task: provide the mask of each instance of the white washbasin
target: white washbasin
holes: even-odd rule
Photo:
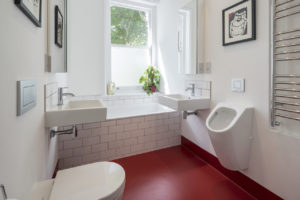
[[[178,94],[172,94],[168,95],[164,95],[159,97],[159,103],[166,106],[178,111],[192,111],[204,109],[209,109],[210,107],[210,98],[208,97],[195,97]]]
[[[106,120],[107,113],[107,109],[100,100],[82,100],[78,101],[71,101],[68,103],[64,105],[60,106],[55,106],[51,107],[47,110],[46,111],[45,123],[46,127],[52,127],[70,125],[85,123],[89,123],[102,121]]]

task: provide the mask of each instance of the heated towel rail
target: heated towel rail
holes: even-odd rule
[[[300,121],[300,47],[300,0],[272,0],[272,47],[271,88],[271,126],[273,127],[280,126],[284,119],[291,120]]]

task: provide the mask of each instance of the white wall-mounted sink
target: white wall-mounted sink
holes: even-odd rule
[[[100,100],[80,100],[76,101],[71,101],[68,103],[64,105],[60,106],[54,106],[50,108],[46,111],[46,116],[45,123],[46,127],[52,127],[70,125],[78,124],[87,123],[97,122],[106,120],[107,113],[107,109]]]
[[[208,97],[195,97],[178,94],[173,94],[169,95],[164,95],[159,97],[159,103],[166,106],[178,111],[192,111],[204,109],[209,109],[210,107],[210,98]]]

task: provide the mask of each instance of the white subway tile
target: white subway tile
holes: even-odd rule
[[[156,133],[156,127],[153,127],[145,129],[145,135],[151,135]]]
[[[68,158],[64,159],[64,167],[68,168],[71,167],[76,166],[82,164],[82,158],[83,157],[80,156],[76,157]]]
[[[158,140],[157,143],[157,147],[160,147],[158,148],[163,147],[170,145],[169,144],[169,139],[161,139],[163,140]]]
[[[129,132],[131,137],[133,137],[144,136],[145,134],[145,130],[143,129],[137,129],[139,130]]]
[[[86,164],[89,163],[100,161],[100,154],[98,153],[94,153],[87,155],[83,156],[82,161],[82,163]]]
[[[103,135],[104,134],[108,134],[109,130],[108,127],[103,127],[99,128],[94,128],[90,131],[92,131],[92,136]]]
[[[63,135],[59,135],[58,138],[59,141],[64,141],[73,140],[74,138],[73,134],[67,134]]]
[[[180,115],[179,112],[172,112],[170,113],[169,114],[169,118],[174,118],[179,116]]]
[[[117,133],[116,136],[116,140],[120,140],[125,139],[132,137],[131,133],[132,135],[132,132],[120,132],[122,133]]]
[[[108,120],[110,121],[105,121],[101,122],[101,127],[114,126],[116,126],[116,121],[114,120]]]
[[[91,123],[83,124],[83,129],[84,129],[99,128],[100,126],[100,122],[94,122],[96,123]]]
[[[143,150],[144,150],[144,144],[139,144],[131,146],[131,152],[135,153],[133,152],[139,152]]]
[[[130,131],[138,129],[138,124],[136,123],[132,123],[134,124],[128,124],[124,126],[124,130],[126,131]]]
[[[80,147],[82,146],[82,140],[80,139],[75,139],[77,140],[64,141],[64,149],[70,149]]]
[[[58,149],[59,151],[63,150],[64,146],[63,148],[63,141],[59,141],[58,144]]]
[[[77,130],[82,130],[83,129],[83,125],[81,124],[77,124],[76,126]]]
[[[149,142],[144,144],[144,148],[147,150],[152,150],[156,149],[157,145],[156,147],[156,142]]]
[[[73,156],[72,151],[72,149],[66,149],[68,150],[59,151],[58,156],[59,154],[59,159],[61,159],[68,158]]]
[[[136,123],[140,123],[145,121],[145,117],[134,117],[136,118],[131,118],[131,122]]]
[[[91,135],[91,129],[85,129],[81,130],[78,130],[78,138],[90,137]]]
[[[73,149],[73,156],[81,156],[86,155],[91,153],[91,146],[87,146],[85,147],[77,148]]]
[[[154,115],[150,115],[145,117],[145,121],[151,121],[156,120],[156,116]]]
[[[120,156],[125,155],[131,153],[131,147],[129,146],[125,147],[120,147],[120,148],[116,150],[116,152],[115,156]]]
[[[128,118],[124,119],[117,120],[117,125],[120,125],[129,124],[131,120]]]
[[[118,140],[120,141],[112,141],[108,143],[109,149],[113,149],[120,148],[122,147],[124,143],[123,140]]]
[[[105,142],[109,142],[115,140],[116,138],[116,134],[110,134],[106,135],[102,135],[100,136],[101,140],[101,143]]]
[[[106,151],[100,152],[100,158],[101,160],[105,159],[109,159],[115,156],[116,154],[116,150],[108,150]]]
[[[138,123],[138,128],[141,129],[146,128],[144,129],[149,128],[152,126],[152,123],[148,121],[149,122],[144,122]]]
[[[138,143],[138,139],[136,138],[132,138],[128,139],[125,139],[124,142],[124,146],[134,145]]]
[[[109,129],[109,134],[118,133],[124,131],[124,126],[123,125],[120,125],[116,126],[110,126]]]
[[[98,144],[92,145],[92,152],[94,153],[95,152],[99,152],[104,151],[108,149],[108,144],[106,143],[100,143],[102,144]]]
[[[95,136],[91,137],[85,138],[83,140],[83,145],[86,146],[95,144],[99,144],[100,143],[100,139],[99,136]]]

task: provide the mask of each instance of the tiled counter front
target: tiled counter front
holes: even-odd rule
[[[143,153],[173,146],[180,145],[181,129],[181,115],[177,112],[172,112],[170,113],[158,114],[139,117],[113,120],[96,123],[77,125],[78,131],[78,137],[74,138],[70,135],[65,135],[59,136],[59,147],[60,169],[68,168],[84,164],[100,161],[106,161],[129,156]],[[62,127],[59,129],[67,129],[71,127]]]

